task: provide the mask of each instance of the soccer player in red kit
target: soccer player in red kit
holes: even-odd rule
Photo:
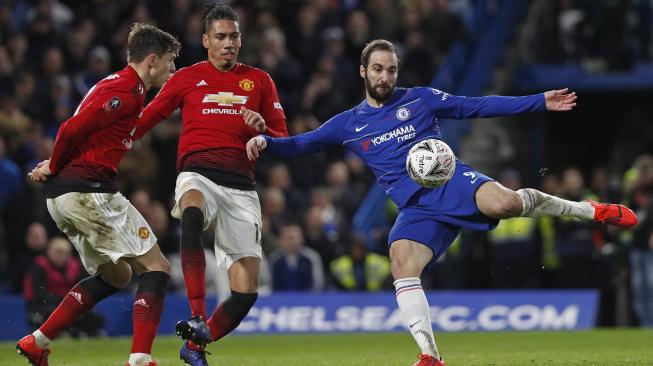
[[[151,86],[161,86],[175,70],[174,61],[181,45],[174,37],[152,26],[138,23],[133,26],[128,38],[128,66],[98,82],[82,100],[74,115],[60,126],[50,159],[39,163],[29,175],[32,180],[45,183],[48,210],[59,229],[66,234],[77,250],[86,269],[91,276],[81,281],[70,290],[56,309],[39,329],[19,341],[16,348],[34,366],[48,366],[49,343],[63,330],[93,308],[95,304],[129,284],[133,269],[139,276],[136,297],[132,310],[133,320],[133,338],[131,352],[127,366],[156,366],[151,357],[151,350],[161,314],[170,269],[170,265],[159,249],[156,239],[144,218],[118,191],[115,179],[119,163],[124,155],[131,147],[138,114],[142,111],[147,89]]]
[[[261,254],[261,211],[254,180],[255,166],[246,156],[245,145],[250,138],[263,133],[275,137],[287,136],[285,118],[274,83],[265,71],[236,62],[241,43],[238,16],[229,5],[213,4],[206,7],[203,19],[205,30],[202,41],[208,52],[208,60],[178,70],[143,111],[135,136],[139,137],[179,107],[182,113],[182,129],[179,141],[177,165],[178,175],[175,192],[175,204],[171,215],[181,220],[181,237],[180,250],[183,273],[192,315],[191,320],[177,323],[177,332],[185,341],[180,354],[181,358],[190,365],[206,365],[204,346],[223,337],[237,327],[256,301]],[[218,263],[227,266],[231,294],[207,319],[205,301],[205,261],[201,234],[212,222],[216,223],[215,250]]]

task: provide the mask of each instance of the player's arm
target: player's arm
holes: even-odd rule
[[[294,136],[277,138],[264,135],[257,136],[249,140],[246,146],[247,155],[250,160],[255,160],[260,156],[259,152],[267,148],[273,154],[284,156],[292,156],[301,155],[318,152],[324,150],[330,146],[341,143],[342,120],[338,116],[334,117],[315,130]]]
[[[145,107],[137,121],[137,127],[133,137],[134,140],[138,140],[161,121],[165,119],[177,109],[182,101],[183,95],[182,91],[179,85],[179,74],[175,73],[164,85],[152,101]]]
[[[474,97],[456,96],[434,89],[427,88],[424,92],[424,99],[431,110],[441,117],[461,119],[461,118],[492,117],[544,111],[567,111],[576,107],[576,92],[568,93],[568,89],[554,90],[532,95],[514,97],[510,96],[494,96]]]
[[[260,133],[273,137],[287,137],[288,133],[286,125],[286,117],[279,99],[277,90],[275,84],[269,75],[267,73],[263,79],[262,98],[260,109],[261,113],[259,114],[246,108],[241,108],[245,122],[249,127],[254,129]]]
[[[36,170],[46,177],[49,175],[56,175],[70,156],[89,134],[107,126],[110,122],[125,118],[134,112],[135,101],[133,96],[129,93],[109,90],[98,95],[91,101],[83,107],[78,110],[75,114],[61,125],[57,134],[54,145],[53,151],[48,164],[40,163]]]

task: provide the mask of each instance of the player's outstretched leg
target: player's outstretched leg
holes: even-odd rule
[[[404,323],[411,333],[420,350],[419,361],[412,366],[444,366],[444,362],[440,355],[435,342],[430,319],[428,302],[421,285],[420,274],[433,256],[432,250],[426,246],[409,240],[397,240],[390,246],[390,252],[392,272],[395,279],[394,285],[396,290],[397,301]]]
[[[163,308],[167,285],[169,280],[170,265],[161,252],[157,244],[144,255],[130,259],[130,263],[136,271],[140,274],[135,299],[132,310],[133,328],[132,346],[129,360],[124,366],[156,366],[156,363],[152,360],[151,351],[156,334]]]
[[[550,216],[573,216],[602,223],[623,227],[631,227],[637,224],[637,217],[632,210],[625,206],[619,204],[599,203],[592,201],[575,202],[552,196],[534,189],[527,188],[518,190],[517,193],[522,199],[522,208],[521,216],[531,217]]]
[[[119,287],[123,287],[128,284],[131,273],[127,276],[114,276],[110,279],[113,285],[103,280],[99,274],[85,278],[73,287],[66,295],[58,306],[42,326],[31,334],[24,337],[17,343],[16,348],[20,354],[26,358],[34,366],[47,366],[50,352],[50,343],[57,337],[59,333],[78,320],[99,302],[117,291]],[[123,266],[129,269],[125,262],[116,266]]]
[[[560,216],[569,216],[622,227],[631,227],[637,224],[637,218],[633,211],[622,205],[618,204],[600,203],[589,201],[575,202],[556,197],[531,188],[520,189],[513,191],[495,182],[488,182],[481,186],[476,193],[476,201],[480,211],[488,216],[500,219],[519,216],[525,217]]]

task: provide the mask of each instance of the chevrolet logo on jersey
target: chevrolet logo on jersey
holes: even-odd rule
[[[216,103],[220,106],[232,106],[235,104],[239,104],[243,105],[247,102],[248,98],[247,96],[234,95],[232,92],[220,92],[217,94],[206,94],[203,100],[203,103],[209,103],[211,102]]]

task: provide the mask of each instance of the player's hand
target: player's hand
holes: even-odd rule
[[[44,182],[50,177],[51,173],[49,166],[50,161],[49,159],[41,162],[37,164],[37,165],[28,175],[29,178],[36,182]]]
[[[261,133],[265,132],[266,128],[265,120],[263,118],[260,114],[247,108],[243,106],[241,109],[241,113],[247,126]]]
[[[577,97],[575,92],[568,93],[568,88],[563,89],[547,91],[544,94],[547,111],[568,111],[572,109],[577,105],[576,103]]]
[[[260,156],[259,152],[263,150],[267,147],[267,142],[264,137],[260,136],[256,136],[249,140],[246,145],[246,150],[248,158],[251,162],[255,160]]]

